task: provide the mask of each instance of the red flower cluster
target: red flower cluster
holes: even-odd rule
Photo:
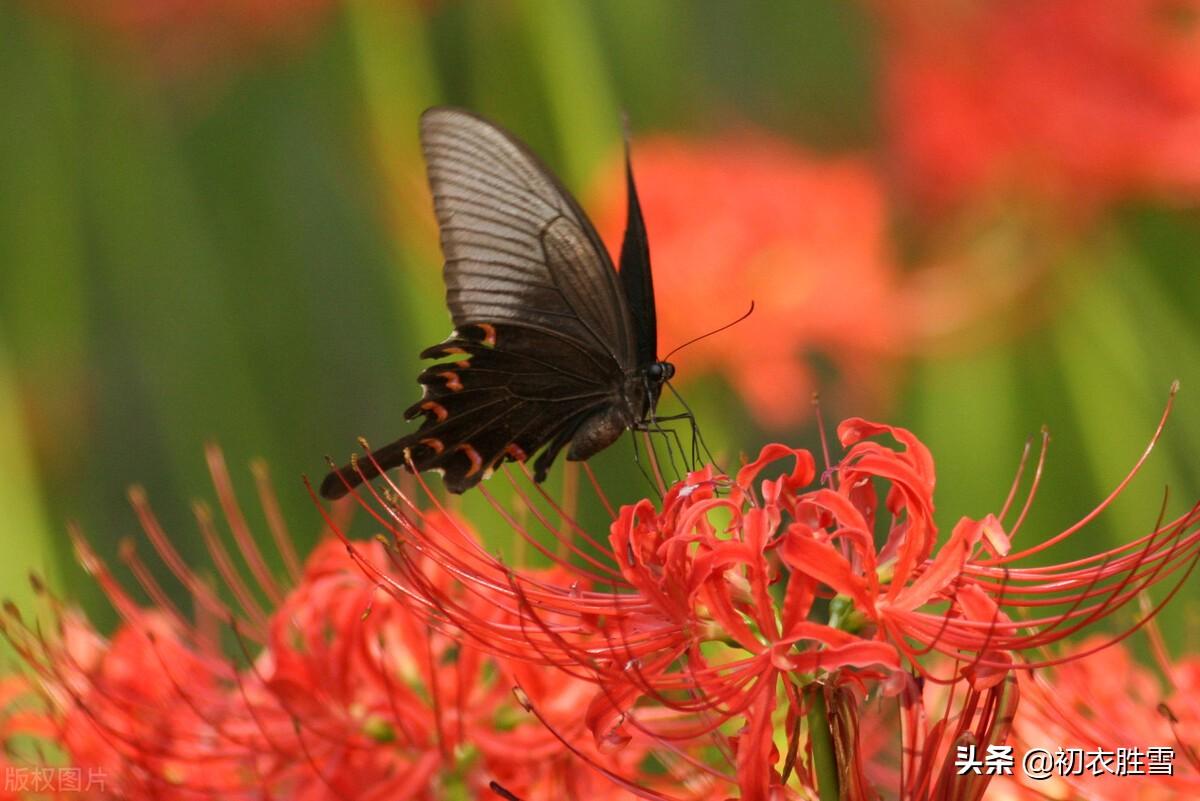
[[[1071,659],[1072,653],[1090,653],[1104,643],[1089,639],[1070,649],[1063,662],[1052,670],[1022,675],[1022,704],[1014,722],[1014,739],[1018,751],[1042,747],[1054,752],[1066,745],[1083,753],[1067,756],[1062,769],[1048,781],[1022,781],[1019,775],[1005,781],[1002,790],[1007,798],[1033,801],[1047,797],[1087,798],[1091,801],[1169,801],[1200,796],[1200,661],[1193,655],[1172,661],[1157,631],[1150,627],[1161,677],[1137,663],[1123,645],[1102,650],[1086,659]],[[1151,748],[1169,749],[1162,760],[1149,753]],[[1170,765],[1169,775],[1161,766]]]
[[[291,588],[277,582],[247,525],[218,452],[209,452],[218,499],[242,558],[235,560],[207,509],[198,507],[198,523],[226,591],[219,593],[181,560],[139,491],[131,497],[153,548],[190,594],[197,619],[187,619],[130,545],[120,555],[153,605],[135,602],[81,537],[75,537],[81,561],[102,586],[123,621],[110,641],[40,587],[55,625],[30,624],[6,607],[2,630],[32,670],[31,678],[0,683],[0,733],[14,765],[44,765],[40,749],[24,754],[12,744],[22,735],[51,741],[71,766],[103,774],[106,792],[125,798],[435,799],[444,797],[542,799],[811,799],[836,784],[843,799],[866,801],[888,787],[907,801],[982,799],[992,777],[955,770],[958,749],[1040,741],[1106,745],[1130,735],[1178,747],[1194,767],[1194,665],[1162,663],[1175,691],[1164,696],[1113,651],[1106,662],[1072,664],[1142,626],[1154,609],[1126,631],[1060,656],[1030,658],[1169,579],[1179,586],[1200,558],[1200,506],[1117,549],[1062,564],[1022,568],[1023,558],[1081,531],[1124,489],[1150,450],[1106,501],[1074,526],[1022,552],[1012,547],[1040,478],[1042,453],[1021,510],[1010,500],[997,515],[962,520],[942,543],[933,519],[934,463],[926,447],[908,431],[852,418],[837,428],[844,455],[820,476],[809,452],[772,444],[730,478],[710,466],[665,489],[661,505],[644,500],[612,512],[608,541],[594,539],[554,500],[508,471],[517,503],[505,507],[479,487],[517,534],[553,563],[549,568],[515,570],[487,551],[472,531],[428,492],[425,507],[395,485],[358,490],[357,499],[388,535],[365,543],[344,538],[346,504],[326,513],[330,531],[301,568],[263,472],[259,474],[260,497]],[[1011,780],[994,787],[1019,799],[1028,789]],[[1104,721],[1086,711],[1111,694]],[[1159,782],[1147,780],[1147,798],[1158,799]],[[1091,793],[1082,781],[1069,792]]]
[[[816,384],[807,360],[813,350],[829,356],[851,391],[881,393],[879,357],[902,346],[903,330],[889,303],[897,276],[887,243],[885,199],[880,185],[867,162],[853,158],[820,160],[783,141],[758,134],[705,143],[690,143],[667,137],[638,140],[634,154],[639,196],[650,235],[657,290],[672,302],[658,304],[659,343],[671,348],[732,320],[754,301],[756,312],[733,328],[683,349],[676,358],[685,377],[716,371],[729,379],[763,423],[778,427],[794,423],[811,408],[807,404]],[[619,244],[625,213],[624,167],[613,166],[597,194],[597,223],[608,244]]]
[[[1076,525],[1024,552],[1010,550],[1029,503],[1006,528],[1011,502],[997,515],[960,522],[940,548],[933,518],[934,465],[928,450],[906,430],[850,418],[837,429],[846,454],[818,485],[810,453],[772,444],[730,479],[707,467],[668,489],[660,507],[646,500],[616,513],[607,544],[596,541],[544,495],[540,503],[513,480],[526,512],[561,543],[557,576],[516,571],[485,551],[465,530],[446,530],[444,516],[423,511],[403,493],[357,497],[393,535],[400,570],[383,572],[363,556],[358,560],[381,586],[482,648],[505,658],[556,668],[595,686],[585,717],[598,748],[606,751],[647,740],[718,782],[737,786],[743,799],[780,799],[814,785],[811,735],[799,760],[801,721],[827,707],[842,764],[844,788],[859,787],[849,798],[871,798],[857,742],[861,700],[877,689],[900,702],[905,753],[900,785],[906,798],[978,798],[986,785],[946,779],[946,755],[956,736],[1001,743],[1017,706],[1013,671],[1045,664],[1021,659],[1020,652],[1052,644],[1124,606],[1147,586],[1188,571],[1200,555],[1200,509],[1196,508],[1124,546],[1073,563],[1021,568],[1018,561],[1083,529],[1126,485]],[[961,689],[935,727],[923,715],[921,684],[947,684]],[[520,536],[554,557],[518,516],[496,504]],[[454,593],[431,579],[430,564],[458,580]],[[477,612],[469,598],[485,598],[507,621]],[[792,738],[786,756],[776,751],[780,728]],[[699,758],[699,753],[720,755],[723,765]],[[900,448],[876,441],[889,434]],[[930,669],[930,658],[951,670]]]
[[[265,508],[294,585],[287,591],[274,580],[246,525],[218,453],[209,457],[223,509],[255,586],[246,583],[205,509],[197,514],[217,569],[238,605],[230,606],[180,559],[138,491],[133,494],[135,507],[156,550],[193,595],[199,622],[187,621],[130,546],[122,557],[155,605],[146,609],[128,595],[82,539],[76,539],[82,562],[102,585],[123,620],[112,640],[103,639],[82,616],[57,604],[53,634],[24,623],[10,608],[3,630],[35,673],[29,682],[7,678],[0,689],[0,730],[5,741],[21,733],[54,741],[71,765],[104,776],[104,792],[125,799],[388,799],[495,798],[489,783],[497,782],[524,800],[629,798],[617,785],[584,768],[560,745],[560,737],[597,764],[637,777],[644,750],[636,745],[611,756],[598,752],[577,713],[593,690],[592,685],[525,664],[496,659],[453,630],[431,623],[385,592],[354,563],[369,565],[372,574],[386,576],[393,570],[392,557],[381,542],[356,543],[354,560],[337,538],[324,539],[299,570],[265,480],[261,486]],[[483,593],[466,591],[441,570],[428,578],[430,589],[458,601],[477,618],[503,626],[505,613]],[[462,531],[462,523],[434,513],[426,520],[432,531]],[[511,688],[523,687],[522,703],[535,703],[554,733],[523,711]],[[240,660],[226,657],[231,623]],[[41,767],[45,760],[34,753],[13,764]],[[23,708],[5,709],[10,696],[26,698]],[[40,708],[29,707],[29,695],[42,696]]]
[[[1077,213],[1126,194],[1149,193],[1195,201],[1200,191],[1200,154],[1194,144],[1200,136],[1200,4],[1193,0],[1114,0],[1100,8],[1089,0],[1013,0],[1009,2],[874,0],[885,23],[884,105],[899,175],[922,204],[934,211],[1014,189],[1048,198]]]

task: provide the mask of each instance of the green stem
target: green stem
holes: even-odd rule
[[[613,150],[618,139],[619,125],[616,100],[603,53],[590,19],[587,5],[580,0],[524,0],[516,5],[528,32],[531,47],[543,76],[549,109],[554,118],[565,169],[566,184],[578,190],[587,185],[602,157]]]
[[[805,691],[809,704],[807,719],[808,729],[812,750],[813,768],[817,781],[819,798],[823,801],[838,801],[840,794],[836,756],[823,686],[814,682],[808,686]]]
[[[0,502],[5,510],[4,528],[0,536],[6,556],[0,567],[0,592],[5,600],[12,600],[27,611],[32,596],[27,575],[31,568],[45,579],[50,566],[47,556],[51,541],[33,459],[23,432],[15,378],[10,372],[4,343],[0,340],[0,474],[6,478],[0,485]],[[0,654],[8,655],[7,647],[0,644]]]
[[[403,337],[434,341],[444,335],[446,316],[439,304],[413,303],[412,298],[439,298],[443,293],[437,242],[423,166],[418,133],[420,113],[438,101],[441,94],[424,12],[412,3],[381,3],[376,0],[354,0],[345,6],[372,150],[383,176],[382,194],[389,209],[388,227],[392,230],[397,259],[405,268],[392,271],[397,307],[415,326],[402,331]]]

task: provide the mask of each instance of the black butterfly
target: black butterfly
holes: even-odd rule
[[[424,388],[422,399],[405,411],[405,419],[425,415],[419,430],[373,452],[372,456],[328,474],[321,486],[321,495],[335,499],[380,470],[410,463],[418,470],[440,470],[449,491],[459,494],[478,483],[503,461],[525,461],[540,451],[533,466],[535,480],[541,482],[559,451],[566,447],[568,460],[586,460],[614,442],[628,429],[648,427],[664,383],[674,375],[674,365],[657,359],[657,325],[647,237],[628,159],[626,165],[628,212],[618,274],[596,231],[574,199],[523,144],[493,124],[458,108],[436,107],[422,114],[419,131],[444,252],[447,302],[455,328],[447,340],[422,352],[422,358],[456,360],[428,367],[417,378]]]

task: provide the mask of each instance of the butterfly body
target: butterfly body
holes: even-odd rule
[[[657,359],[655,310],[646,239],[631,172],[627,171],[630,209],[619,274],[594,229],[572,197],[520,142],[488,121],[456,108],[433,108],[421,117],[421,136],[445,260],[446,301],[455,327],[449,338],[420,355],[438,362],[419,374],[423,397],[405,411],[406,419],[423,418],[418,430],[327,476],[320,490],[327,497],[339,497],[361,481],[398,464],[442,473],[447,489],[458,494],[475,485],[503,461],[533,462],[535,480],[541,481],[558,453],[565,448],[569,460],[586,460],[651,418],[663,385],[675,368]]]

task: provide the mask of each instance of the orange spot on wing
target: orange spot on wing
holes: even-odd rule
[[[483,343],[490,347],[494,346],[496,342],[496,331],[493,325],[485,323],[480,323],[476,325],[483,331],[484,335]]]
[[[482,465],[482,459],[479,453],[471,446],[467,444],[460,444],[456,450],[466,454],[472,465],[464,475],[468,477],[473,475],[481,469]]]
[[[440,439],[434,438],[424,438],[419,441],[419,443],[431,449],[435,455],[442,453],[444,449],[444,445]]]
[[[525,451],[519,446],[514,443],[511,443],[505,447],[505,453],[518,462],[522,462],[526,461],[528,457]]]
[[[448,412],[442,405],[432,401],[425,401],[420,406],[421,409],[428,412],[432,412],[435,416],[438,422],[442,422],[448,418]]]
[[[457,392],[463,389],[463,386],[457,374],[452,371],[445,371],[437,374],[445,380],[445,385],[449,390]]]

